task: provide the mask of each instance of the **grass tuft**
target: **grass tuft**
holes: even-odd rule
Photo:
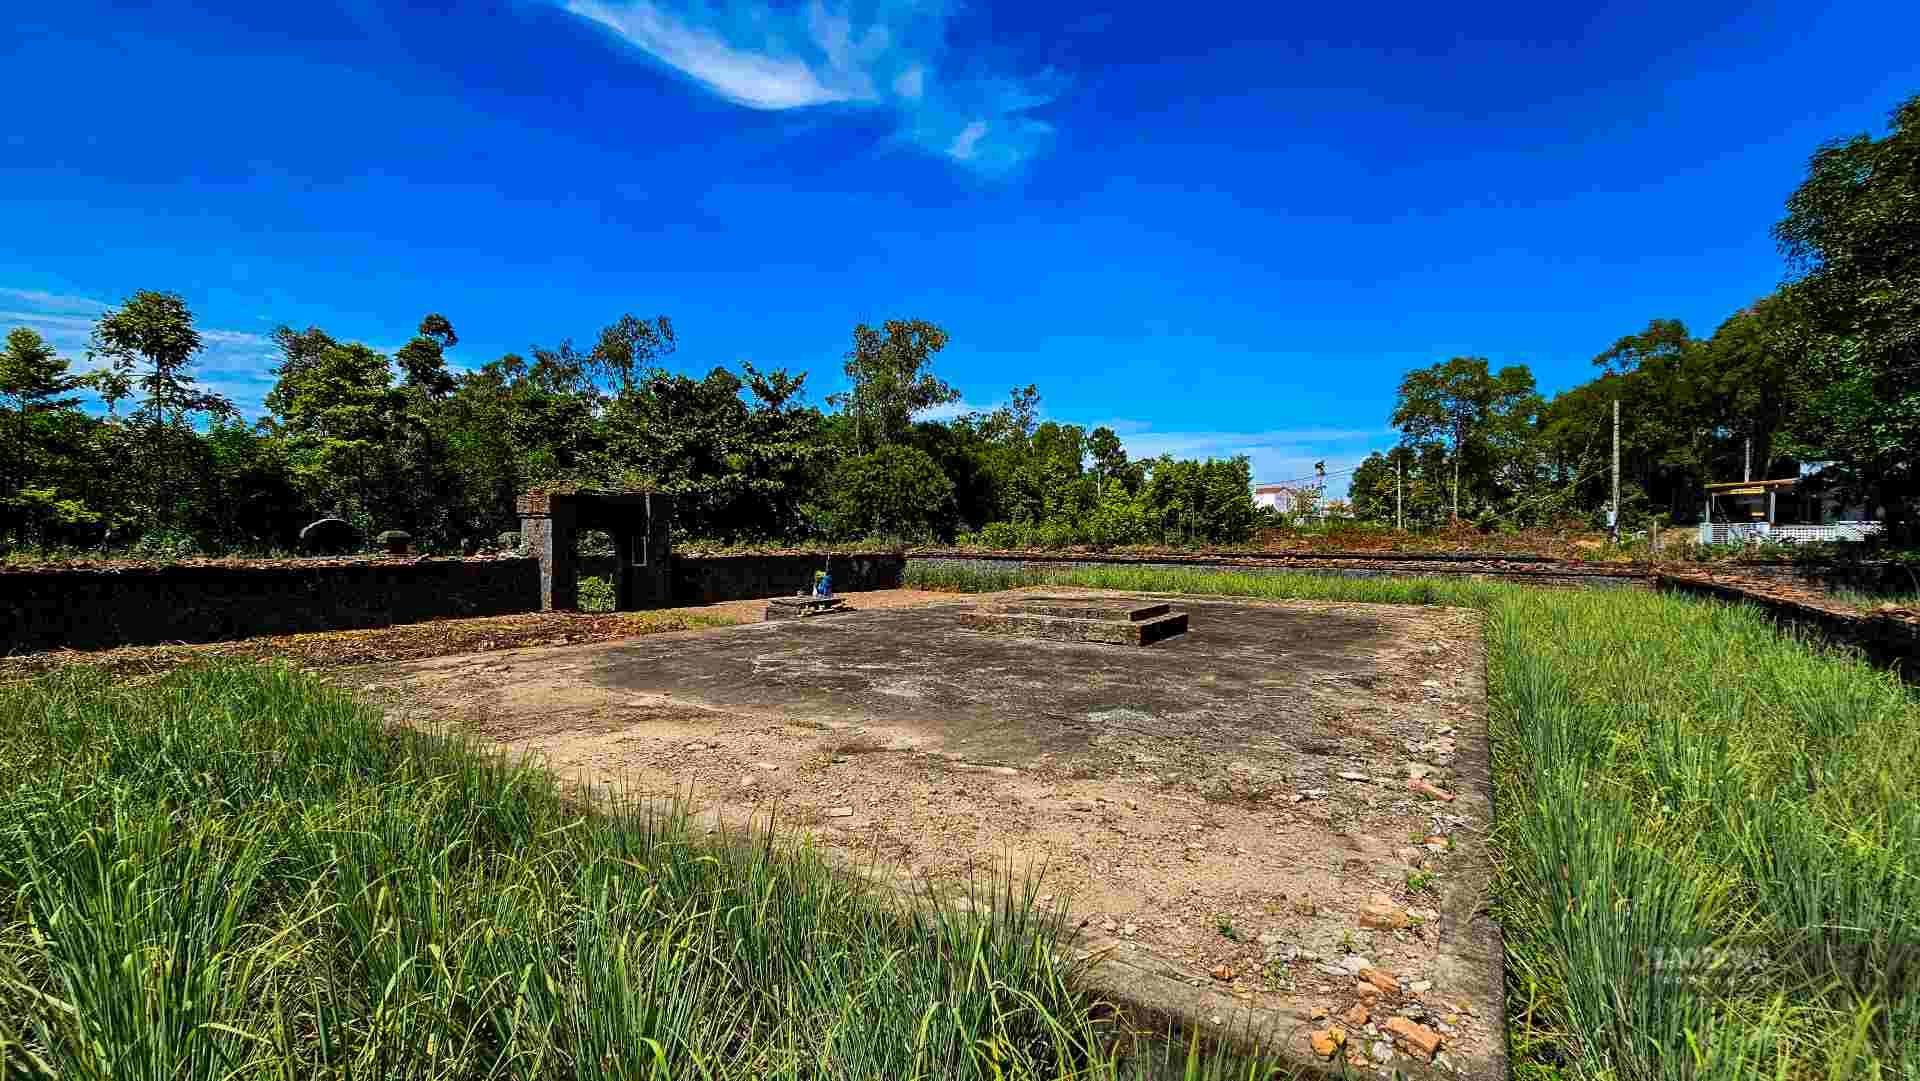
[[[1034,904],[1034,883],[980,883],[966,905],[929,898],[921,907],[883,901],[808,847],[762,832],[730,844],[693,832],[678,812],[616,800],[607,813],[570,803],[551,778],[448,736],[392,728],[345,692],[285,667],[229,663],[191,667],[132,688],[80,667],[0,690],[0,976],[0,1075],[73,1079],[624,1078],[1268,1077],[1265,1064],[1209,1049],[1133,1040],[1106,1006],[1081,990],[1059,950],[1063,913]]]

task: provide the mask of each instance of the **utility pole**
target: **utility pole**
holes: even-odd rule
[[[1452,495],[1452,510],[1451,515],[1453,523],[1457,525],[1459,518],[1459,480],[1461,449],[1461,441],[1460,434],[1457,430],[1453,449],[1454,453]]]
[[[1612,469],[1612,506],[1609,516],[1610,536],[1612,543],[1617,544],[1619,540],[1619,517],[1620,503],[1619,474],[1620,470],[1619,447],[1620,403],[1616,398],[1613,402]]]
[[[1396,532],[1404,532],[1403,501],[1403,485],[1404,463],[1403,456],[1396,454]]]
[[[1743,461],[1743,482],[1751,482],[1751,439],[1750,435],[1745,439]]]

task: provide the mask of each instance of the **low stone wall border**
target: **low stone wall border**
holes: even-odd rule
[[[1662,592],[1713,599],[1721,602],[1754,605],[1778,625],[1804,631],[1832,644],[1857,650],[1873,664],[1894,670],[1909,683],[1920,683],[1920,624],[1877,614],[1841,614],[1819,607],[1746,589],[1734,584],[1683,575],[1663,574],[1655,578],[1655,588]]]

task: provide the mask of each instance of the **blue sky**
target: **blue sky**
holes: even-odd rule
[[[1920,5],[1893,3],[1104,6],[652,0],[475,3],[103,4],[66,0],[14,8],[0,52],[0,328],[31,324],[78,358],[91,316],[136,288],[184,293],[210,337],[202,378],[254,410],[271,381],[266,333],[281,322],[395,348],[427,310],[453,319],[465,365],[594,332],[624,312],[673,317],[683,343],[673,365],[694,372],[739,361],[809,370],[814,401],[836,389],[851,325],[895,316],[934,319],[954,336],[937,369],[980,408],[1033,381],[1051,418],[1120,429],[1135,454],[1251,454],[1258,480],[1287,480],[1324,458],[1336,469],[1389,442],[1385,419],[1404,370],[1462,354],[1530,364],[1548,392],[1588,378],[1590,357],[1654,317],[1681,317],[1700,334],[1777,283],[1783,269],[1767,232],[1821,140],[1883,128],[1887,111],[1920,88]]]

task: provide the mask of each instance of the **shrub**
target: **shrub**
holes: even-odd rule
[[[976,535],[982,546],[994,549],[1015,549],[1023,546],[1024,539],[1020,527],[1012,522],[994,522],[983,527]]]

